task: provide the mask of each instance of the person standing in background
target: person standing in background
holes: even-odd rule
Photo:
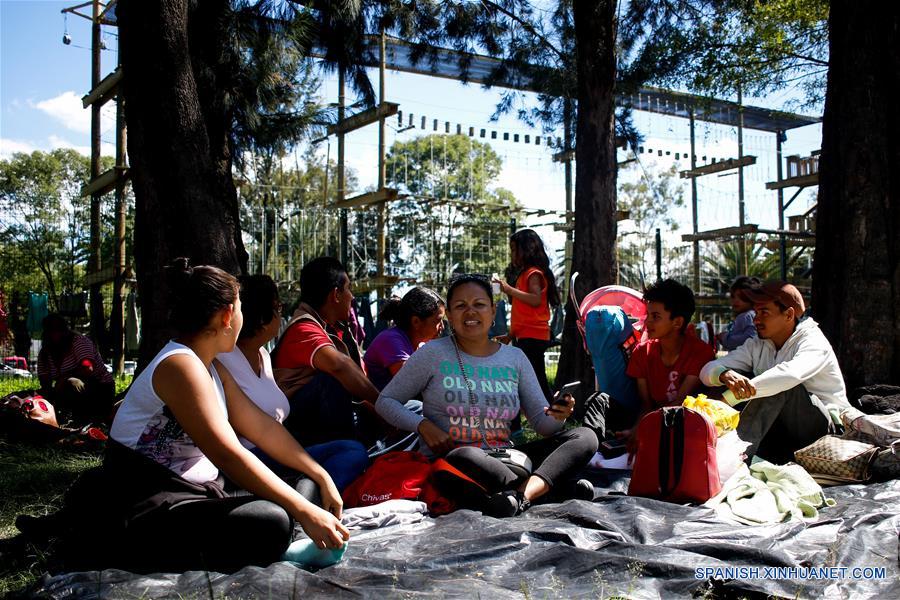
[[[502,292],[509,296],[511,303],[510,332],[509,337],[514,345],[522,350],[534,370],[544,396],[549,399],[551,394],[546,374],[544,355],[551,338],[550,328],[551,306],[560,306],[561,299],[554,275],[550,268],[550,262],[541,239],[533,229],[521,229],[512,235],[509,242],[511,262],[506,271],[507,280],[497,279]],[[512,422],[512,430],[518,432],[521,426],[520,420],[517,416]],[[515,282],[511,286],[507,281]]]

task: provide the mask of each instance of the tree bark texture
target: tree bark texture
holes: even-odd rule
[[[164,268],[173,257],[188,256],[194,264],[212,264],[237,275],[245,269],[247,257],[240,236],[237,194],[232,180],[230,139],[231,117],[226,104],[234,67],[225,29],[229,0],[120,0],[118,10],[129,157],[136,202],[135,229],[135,258],[142,318],[141,367],[149,361],[172,334],[167,325],[168,293]]]
[[[900,3],[863,3],[840,0],[831,3],[829,22],[830,38],[830,61],[824,114],[813,284],[813,312],[838,356],[848,388],[875,383],[900,383],[900,159],[900,121],[896,91],[900,85]]]
[[[598,287],[614,283],[616,270],[615,245],[617,231],[616,212],[616,185],[617,171],[615,147],[614,106],[616,70],[616,38],[615,17],[616,3],[610,0],[598,1],[578,1],[573,2],[576,43],[577,79],[576,167],[574,208],[575,226],[572,270],[579,273],[574,291],[579,299]],[[560,362],[556,386],[575,380],[582,381],[581,394],[584,398],[594,387],[593,369],[575,324],[575,313],[570,303],[567,307]]]

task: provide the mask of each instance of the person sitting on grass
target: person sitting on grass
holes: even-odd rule
[[[432,290],[422,287],[413,287],[401,299],[396,297],[390,298],[378,316],[381,320],[394,322],[393,326],[381,332],[373,339],[364,356],[364,360],[369,379],[381,391],[403,366],[413,352],[425,343],[442,335],[445,310],[443,300]]]
[[[281,324],[281,303],[275,282],[267,274],[240,277],[241,287],[240,293],[243,323],[235,348],[230,352],[218,354],[217,359],[228,371],[240,388],[260,409],[280,423],[289,416],[291,408],[287,398],[277,385],[273,377],[270,356],[264,346],[277,335]],[[335,440],[304,448],[306,452],[328,472],[340,492],[365,471],[369,462],[366,448],[357,440]],[[260,458],[270,469],[281,475],[297,473],[277,462],[246,438],[240,437],[241,443]]]
[[[671,279],[659,281],[645,289],[643,296],[647,309],[645,328],[648,339],[636,347],[631,355],[626,374],[635,379],[641,404],[640,416],[656,409],[669,406],[680,406],[686,396],[696,393],[700,386],[700,368],[715,357],[712,347],[686,332],[696,307],[694,296],[690,288]],[[635,449],[634,433],[636,428],[615,433],[617,437],[631,440],[630,449]]]
[[[114,419],[102,468],[85,473],[66,495],[66,506],[50,518],[16,521],[23,534],[34,536],[42,529],[67,541],[69,568],[117,567],[139,572],[202,570],[233,571],[248,565],[264,566],[280,559],[289,548],[295,519],[319,548],[341,548],[350,534],[341,523],[342,499],[330,477],[276,420],[266,414],[247,398],[230,374],[214,357],[233,350],[243,324],[237,279],[213,266],[188,267],[187,259],[176,259],[168,269],[171,326],[177,333],[134,381]],[[238,440],[244,437],[278,462],[308,476],[317,485],[324,509],[313,504],[296,489],[277,476]],[[308,492],[310,486],[296,484]]]
[[[835,354],[829,342],[812,318],[802,318],[806,308],[803,298],[796,286],[780,281],[772,281],[742,292],[755,310],[754,323],[759,337],[749,338],[739,347],[725,356],[706,364],[699,375],[704,384],[711,386],[726,385],[725,400],[742,411],[736,433],[751,446],[747,450],[748,458],[757,455],[771,462],[781,464],[792,460],[795,451],[834,431],[836,423],[840,423],[840,413],[850,408],[843,377]]]
[[[755,315],[752,304],[745,296],[745,291],[759,285],[760,281],[757,277],[740,276],[735,279],[730,288],[730,302],[734,316],[734,320],[725,331],[720,332],[718,338],[723,349],[727,351],[735,350],[748,339],[757,336],[754,320]]]
[[[290,415],[284,424],[300,443],[309,446],[340,439],[355,439],[370,442],[380,437],[379,425],[374,417],[374,406],[379,391],[369,380],[362,367],[360,348],[347,326],[353,297],[349,275],[340,261],[331,257],[319,257],[306,264],[300,274],[300,303],[272,355],[275,380],[290,402]]]
[[[445,456],[447,462],[476,483],[469,486],[466,479],[437,480],[442,493],[463,507],[479,509],[493,517],[513,516],[527,509],[532,502],[554,489],[557,497],[593,498],[593,486],[583,479],[572,485],[571,480],[576,471],[585,466],[597,450],[598,442],[594,432],[584,427],[564,430],[564,424],[574,411],[574,399],[567,394],[561,403],[550,406],[522,349],[492,341],[488,335],[495,312],[490,282],[486,276],[459,275],[450,283],[447,300],[447,312],[452,331],[450,336],[432,341],[416,351],[380,395],[376,407],[380,415],[390,424],[404,431],[417,431],[424,445],[423,452],[433,457]],[[520,477],[490,452],[510,447],[510,422],[521,409],[536,432],[545,438],[516,447],[531,458],[536,468],[531,476]],[[423,399],[423,415],[418,415],[404,408],[403,403],[417,396]]]
[[[37,373],[41,386],[41,395],[54,405],[58,416],[70,414],[75,423],[104,422],[109,418],[114,401],[115,387],[113,377],[105,365],[96,345],[86,336],[73,332],[65,318],[58,313],[52,313],[43,319],[42,345],[38,357]]]

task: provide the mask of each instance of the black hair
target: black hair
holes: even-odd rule
[[[217,267],[206,265],[191,267],[187,258],[181,257],[173,260],[165,269],[169,288],[169,323],[179,334],[186,335],[198,333],[206,329],[213,316],[219,311],[235,303],[238,296],[239,286],[238,280],[232,275]]]
[[[412,317],[414,316],[425,319],[433,315],[444,303],[437,293],[427,288],[417,286],[411,289],[401,298],[395,296],[389,299],[379,314],[379,318],[386,321],[392,321],[402,330],[409,331]]]
[[[672,279],[658,281],[645,289],[643,293],[644,302],[660,302],[670,314],[671,320],[682,316],[684,321],[681,331],[684,332],[691,320],[696,308],[694,295],[690,288]]]
[[[67,336],[72,334],[68,321],[60,313],[49,313],[42,321],[42,344],[50,344],[48,333],[51,331],[58,331]]]
[[[302,268],[300,275],[300,300],[318,310],[324,305],[330,293],[336,288],[340,289],[343,284],[343,276],[347,276],[347,270],[341,262],[334,257],[324,256],[313,259]]]
[[[761,285],[761,280],[754,276],[741,275],[735,278],[731,285],[729,290],[730,294],[734,294],[737,290],[748,290],[753,289]]]
[[[514,245],[523,264],[516,266],[512,265],[506,270],[507,282],[514,286],[519,275],[526,269],[533,267],[539,268],[542,272],[547,283],[547,295],[548,303],[552,306],[558,306],[562,303],[555,276],[550,268],[550,262],[541,239],[534,230],[525,228],[517,231],[509,238],[510,243]]]
[[[246,339],[260,332],[276,315],[279,302],[279,295],[277,285],[270,276],[262,274],[243,276],[239,278],[241,305],[244,322],[238,339]]]
[[[484,289],[493,307],[494,302],[491,284],[488,276],[481,274],[476,274],[465,273],[455,275],[451,278],[448,289],[447,296],[447,305],[449,306],[453,295],[456,289],[463,284],[473,283],[478,285]]]

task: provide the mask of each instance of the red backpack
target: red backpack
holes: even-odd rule
[[[677,503],[692,502],[703,503],[721,491],[716,454],[717,432],[712,422],[698,412],[682,407],[661,408],[644,416],[637,428],[638,448],[628,494],[659,499]]]

